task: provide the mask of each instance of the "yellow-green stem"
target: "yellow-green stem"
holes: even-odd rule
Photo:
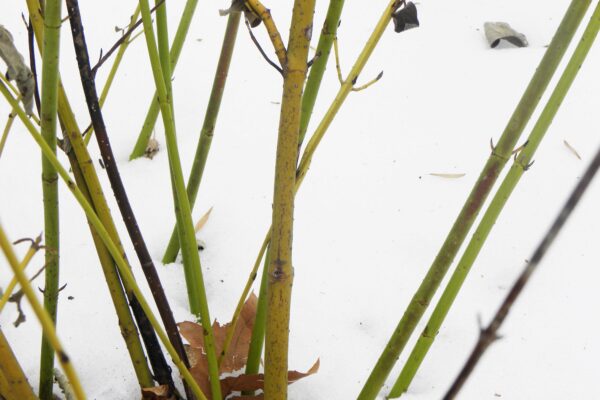
[[[229,15],[226,30],[209,100],[194,159],[188,181],[187,190],[190,206],[193,209],[200,185],[207,160],[223,95],[227,78],[241,16],[241,12],[234,12]],[[166,264],[174,262],[179,251],[179,241],[176,226],[173,230],[162,261]]]
[[[35,292],[30,283],[27,277],[19,267],[19,263],[12,247],[1,225],[0,226],[0,246],[25,295],[42,327],[45,336],[52,346],[56,353],[60,364],[71,384],[78,400],[84,400],[86,397],[78,377],[73,366],[58,337],[53,323],[51,318],[37,298]],[[44,144],[47,153],[53,154],[41,136],[39,136],[40,143]],[[5,90],[5,86],[1,84],[0,89]]]
[[[121,243],[97,174],[87,149],[83,140],[72,110],[59,79],[58,106],[58,112],[64,132],[66,142],[70,145],[75,157],[69,157],[73,170],[81,169],[83,179],[80,183],[88,189],[94,209],[121,250],[121,254],[124,254]],[[153,385],[153,378],[147,363],[136,325],[129,310],[127,300],[122,294],[113,297],[115,308],[119,317],[118,321],[130,355],[135,372],[141,387],[148,387]],[[106,276],[107,282],[113,282],[114,286],[109,286],[110,293],[115,295],[119,292],[123,292],[117,271],[112,263],[107,264],[101,253],[107,251],[97,248],[104,272],[115,276]],[[27,0],[32,22],[38,45],[43,38],[43,32],[39,26],[43,21],[36,4],[40,5],[37,0]],[[145,316],[132,306],[139,324],[145,328],[149,327]],[[131,292],[125,282],[125,288],[130,301],[134,302]]]
[[[4,148],[8,137],[8,135],[12,127],[14,121],[15,115],[12,111],[9,115],[3,131],[2,136],[0,139],[0,158],[1,156]]]
[[[36,238],[36,240],[32,244],[27,252],[21,261],[19,266],[22,271],[28,266],[30,261],[37,252],[41,241],[41,235]],[[13,277],[5,289],[1,299],[0,300],[0,314],[7,303],[15,288],[17,284],[17,280],[16,277]]]
[[[4,396],[8,400],[35,400],[37,399],[29,383],[25,374],[22,369],[1,329],[0,330],[0,373],[6,380],[6,385],[0,386],[0,397]]]
[[[451,229],[422,282],[415,293],[385,347],[358,397],[361,400],[370,400],[375,399],[434,295],[479,213],[506,162],[510,159],[511,153],[524,128],[543,94],[590,3],[589,0],[573,0],[552,41],[507,125],[497,145],[488,159]]]
[[[120,254],[124,254],[121,243],[97,174],[81,134],[59,76],[58,91],[58,113],[64,132],[65,138],[70,144],[75,156],[71,161],[76,164],[72,166],[73,170],[80,169],[90,196],[94,209],[114,241],[120,247]],[[97,248],[99,256],[107,282],[113,282],[113,285],[109,287],[117,313],[119,317],[119,323],[140,387],[149,387],[153,385],[153,380],[138,333],[126,300],[123,295],[117,293],[124,291],[120,286],[120,279],[117,275],[114,267],[107,263],[101,254],[104,250]],[[44,37],[44,21],[40,11],[40,5],[39,0],[26,0],[38,47],[42,51],[41,47]]]
[[[42,53],[41,104],[40,119],[42,136],[54,153],[56,153],[57,135],[57,103],[61,16],[62,0],[46,0],[45,7],[44,39]],[[58,177],[56,171],[46,158],[42,156],[42,181],[44,212],[45,250],[45,273],[44,306],[56,327],[59,279],[59,218],[58,195]],[[39,396],[41,400],[51,400],[53,396],[52,390],[53,385],[54,352],[48,340],[44,335],[41,342]]]
[[[267,318],[265,338],[265,398],[277,400],[287,399],[287,386],[289,327],[292,286],[293,279],[292,252],[294,193],[296,178],[296,167],[302,94],[307,72],[307,58],[311,37],[315,0],[296,0],[294,3],[287,54],[282,65],[284,77],[276,158],[272,221],[271,260],[268,271],[267,302]]]
[[[316,59],[310,69],[303,95],[299,139],[299,147],[303,143],[308,127],[321,83],[331,51],[333,40],[336,36],[341,14],[344,4],[344,0],[330,0],[329,6],[315,54]]]
[[[6,86],[0,83],[0,91],[11,106],[16,108],[19,117],[34,140],[42,150],[44,154],[50,161],[87,216],[88,220],[102,240],[114,260],[124,282],[131,287],[132,291],[157,334],[163,344],[169,353],[186,382],[194,392],[198,399],[206,399],[188,370],[178,356],[176,351],[170,342],[164,330],[153,313],[135,280],[130,269],[119,248],[114,242],[107,230],[84,195],[47,145],[16,100],[10,94]]]
[[[449,281],[428,322],[417,342],[398,379],[390,392],[389,398],[397,398],[407,389],[436,337],[438,332],[487,238],[505,205],[521,177],[526,170],[567,93],[590,49],[597,35],[600,24],[600,2],[595,10],[579,44],[575,50],[555,88],[533,129],[523,150],[515,157],[515,161],[491,202]]]
[[[351,91],[353,86],[350,77],[358,77],[375,48],[385,29],[391,20],[391,15],[397,5],[397,1],[390,1],[382,17],[379,21],[350,72],[349,78],[343,83],[324,117],[316,129],[304,151],[302,158],[297,170],[294,191],[294,196],[298,191],[304,178],[308,172],[312,158],[319,144],[343,103]],[[256,363],[256,371],[260,360],[260,353],[262,350],[262,343],[263,338],[259,329],[258,318],[257,313],[257,322],[254,329],[250,349],[250,356]],[[262,283],[259,299],[258,310],[261,311],[261,296],[263,296]],[[265,240],[269,241],[272,227],[269,227]],[[250,275],[250,280],[254,279],[254,270]],[[262,257],[262,247],[261,252],[258,257],[259,261]],[[244,299],[248,294],[243,294]],[[254,371],[253,367],[250,371]]]
[[[159,101],[165,131],[172,183],[175,210],[181,245],[191,310],[195,314],[199,314],[205,334],[205,340],[211,390],[214,399],[221,399],[221,391],[217,359],[211,321],[206,294],[195,237],[195,232],[191,215],[191,211],[185,187],[178,150],[171,102],[169,96],[164,74],[161,67],[161,63],[152,24],[148,0],[140,0],[140,4],[146,41]]]
[[[178,60],[190,26],[197,4],[198,0],[187,0],[186,4],[181,17],[170,51],[171,71],[174,70]],[[131,160],[138,158],[144,155],[148,141],[156,123],[160,108],[157,97],[157,93],[155,91],[141,131],[129,159]]]

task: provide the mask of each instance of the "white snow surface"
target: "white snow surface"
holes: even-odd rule
[[[490,138],[497,142],[570,1],[467,0],[460,2],[418,2],[421,27],[398,35],[389,27],[360,77],[363,83],[385,70],[384,78],[366,91],[351,94],[328,130],[296,201],[294,239],[294,279],[290,334],[290,369],[307,370],[318,357],[322,366],[317,374],[290,386],[289,399],[355,399],[413,294],[426,273],[490,153]],[[459,396],[463,399],[599,399],[598,371],[600,324],[594,304],[599,304],[599,216],[600,182],[594,183],[501,328],[503,338],[491,347]],[[526,173],[503,211],[405,399],[415,400],[438,399],[444,394],[473,347],[478,334],[478,316],[487,323],[599,146],[600,46],[594,46],[536,155],[534,166]],[[212,318],[228,322],[270,222],[281,78],[261,57],[241,25],[210,156],[194,212],[195,220],[213,205],[211,218],[198,236],[207,244],[201,256]],[[62,182],[60,186],[61,266],[58,330],[90,399],[139,399],[138,389],[83,213]],[[175,220],[162,125],[157,123],[156,137],[163,147],[154,159],[127,160],[145,116],[154,85],[143,39],[137,39],[127,52],[104,109],[107,128],[124,183],[178,322],[190,318],[181,262],[164,266],[160,261]],[[179,146],[186,178],[191,165],[210,90],[226,21],[217,11],[228,6],[226,1],[205,0],[200,2],[173,80]],[[20,121],[15,123],[0,161],[0,221],[12,240],[37,236],[43,229],[40,152]],[[80,2],[92,59],[121,36],[113,27],[127,25],[136,1]],[[342,70],[348,72],[388,1],[346,2],[339,34]],[[40,328],[29,306],[24,307],[28,321],[15,329],[16,307],[11,302],[0,316],[0,323],[33,386],[37,388]],[[72,104],[83,129],[89,122],[67,22],[62,32],[61,74]],[[485,21],[505,21],[528,37],[530,47],[489,49],[482,32]],[[2,1],[0,22],[13,33],[18,48],[26,49],[27,35],[20,14],[27,11],[23,1]],[[146,295],[150,296],[104,172],[95,162],[133,269]],[[331,58],[308,133],[313,131],[339,88]],[[292,2],[273,2],[269,6],[286,42]],[[380,395],[387,395],[413,345],[414,339],[405,349]],[[316,46],[328,2],[318,1],[312,45]],[[169,24],[173,37],[184,1],[169,2]],[[5,287],[12,276],[4,258],[0,258],[0,286]],[[263,27],[254,30],[267,52],[275,58]],[[32,273],[43,265],[43,255],[38,253],[28,271]],[[465,173],[458,179],[439,178],[429,173]],[[101,68],[97,81],[101,89],[111,62]],[[5,101],[0,101],[2,127],[10,110]],[[563,144],[564,139],[579,151],[580,161]],[[95,143],[90,148],[94,160],[101,158]],[[431,309],[414,332],[417,337]],[[15,246],[22,257],[28,245]],[[539,109],[524,134],[530,133]]]

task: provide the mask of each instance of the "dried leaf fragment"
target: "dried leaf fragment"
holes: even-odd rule
[[[501,40],[505,40],[518,47],[528,47],[528,42],[525,36],[512,28],[508,23],[502,22],[487,22],[483,24],[486,37],[491,48],[497,47]]]
[[[465,176],[467,174],[463,173],[431,173],[428,175],[449,179],[457,179]]]
[[[566,140],[563,140],[564,145],[580,160],[582,159],[578,152],[576,151],[574,147],[569,144]]]
[[[142,388],[142,400],[176,400],[175,395],[171,391],[168,385],[160,385],[155,387],[147,388]]]
[[[244,0],[232,0],[231,6],[227,9],[223,9],[219,10],[220,16],[226,16],[234,12],[244,12],[244,16],[248,21],[251,27],[253,28],[259,25],[262,21],[260,17],[252,10],[247,7]]]
[[[235,377],[229,377],[221,379],[221,387],[224,396],[240,391],[249,392],[264,389],[264,374],[252,374],[250,375],[242,375]],[[320,366],[320,361],[318,358],[317,360],[310,369],[306,372],[292,371],[288,371],[288,384],[291,384],[310,375],[317,373]],[[232,397],[232,399],[262,399],[263,395],[252,396]]]
[[[32,73],[28,66],[24,63],[24,58],[18,51],[14,45],[13,37],[9,31],[4,26],[0,25],[0,56],[6,64],[8,68],[6,75],[7,79],[16,81],[17,86],[21,95],[22,101],[27,115],[32,115],[33,111],[33,99],[35,84]]]
[[[256,316],[257,298],[254,294],[251,294],[243,307],[236,325],[228,351],[223,357],[220,366],[220,373],[228,373],[241,370],[247,363],[248,352],[254,321]],[[188,341],[189,345],[184,345],[190,362],[190,372],[207,398],[211,400],[211,393],[208,375],[208,364],[204,346],[204,330],[201,325],[193,322],[185,321],[178,324],[181,335]],[[237,376],[231,376],[220,379],[223,398],[234,399],[245,399],[250,400],[263,399],[263,394],[228,397],[234,392],[264,390],[264,374],[242,374]],[[221,354],[231,322],[222,326],[216,321],[213,325],[213,332],[217,354]],[[319,368],[320,361],[318,359],[313,366],[306,372],[288,371],[288,384],[316,373]]]
[[[202,229],[207,222],[211,213],[213,209],[212,205],[209,210],[199,219],[195,226],[195,232],[197,232]]]

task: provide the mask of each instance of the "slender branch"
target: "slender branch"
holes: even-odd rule
[[[241,13],[237,12],[233,12],[229,14],[227,25],[215,74],[208,104],[206,110],[204,119],[191,170],[189,175],[187,187],[187,193],[190,205],[193,209],[196,200],[214,135],[221,103],[224,93],[240,21],[241,17]],[[180,245],[176,227],[172,231],[170,239],[162,260],[165,264],[174,262],[180,248]]]
[[[148,0],[140,0],[140,4],[144,27],[144,33],[156,88],[165,131],[174,198],[174,205],[183,257],[185,274],[191,311],[200,317],[203,328],[206,333],[204,337],[208,362],[208,366],[212,396],[216,399],[221,398],[221,391],[215,345],[206,293],[195,237],[195,233],[185,186],[177,144],[172,104],[167,94],[168,90],[165,79],[169,79],[170,75],[165,75],[163,70],[149,11]]]
[[[32,22],[30,18],[27,25],[28,37],[28,46],[29,54],[30,66],[35,84],[34,95],[34,99],[37,111],[39,116],[41,113],[41,102],[38,87],[39,89],[38,83],[36,67],[35,48],[35,37]]]
[[[108,74],[103,88],[99,98],[99,104],[102,109],[111,87],[124,56],[125,52],[134,39],[142,33],[138,33],[137,35],[130,39],[123,42],[120,46],[111,68]],[[89,145],[93,132],[93,126],[91,122],[82,134],[85,138],[84,141],[86,145]],[[129,28],[128,29],[132,27],[140,13],[139,4],[131,17]]]
[[[173,72],[176,66],[184,44],[198,1],[199,0],[187,0],[170,50],[171,73]],[[154,129],[160,108],[158,101],[157,93],[155,92],[153,97],[141,130],[133,150],[129,157],[131,161],[144,155],[150,137]]]
[[[182,362],[163,329],[153,313],[138,285],[124,257],[121,249],[113,240],[109,232],[78,185],[74,181],[50,149],[18,103],[10,94],[6,86],[0,83],[0,92],[12,107],[16,107],[19,118],[33,139],[41,149],[56,169],[60,177],[64,182],[83,210],[95,235],[104,243],[108,252],[122,276],[123,280],[131,289],[135,296],[139,301],[140,305],[170,356],[187,383],[192,389],[199,400],[207,400],[186,366]]]
[[[23,271],[20,270],[18,261],[11,245],[1,225],[0,226],[0,246],[22,289],[42,327],[45,336],[58,356],[58,360],[68,378],[71,383],[77,399],[82,400],[86,399],[83,389],[69,357],[63,347],[58,337],[53,323],[51,318],[37,298],[35,292]],[[40,136],[40,143],[46,144]],[[0,85],[2,89],[4,85]],[[49,147],[46,148],[50,151]]]
[[[536,249],[530,260],[526,265],[520,275],[511,288],[492,320],[485,329],[481,330],[478,342],[457,377],[444,397],[444,400],[454,399],[489,346],[498,339],[498,331],[509,313],[513,305],[527,284],[543,258],[584,194],[600,167],[600,148],[594,158],[579,181],[550,228]]]
[[[336,36],[341,14],[344,4],[344,0],[330,0],[328,9],[318,42],[314,62],[310,70],[304,90],[302,101],[302,110],[299,137],[299,148],[302,144],[305,137],[322,80],[331,51],[333,40]]]
[[[130,26],[127,30],[99,60],[91,69],[92,77],[96,78],[95,77],[99,68],[109,59],[116,50],[120,48],[123,43],[127,40],[136,28],[142,24],[142,19],[138,19],[134,24]],[[149,11],[152,13],[162,4],[163,4],[165,0],[161,0]]]
[[[41,128],[41,133],[51,149],[56,153],[57,139],[57,114],[58,98],[60,33],[62,0],[48,0],[45,5],[44,44],[42,51],[42,71],[41,112],[40,116]],[[56,327],[57,321],[59,274],[59,213],[58,180],[57,172],[49,161],[42,155],[42,180],[44,211],[45,252],[45,277],[44,306]],[[39,396],[41,400],[52,400],[54,355],[54,351],[48,338],[44,336],[41,344],[39,390]]]
[[[259,0],[245,0],[245,5],[259,17],[264,24],[272,43],[281,67],[285,71],[287,63],[287,52],[280,34],[271,15],[270,10],[265,7]]]
[[[305,177],[309,170],[312,158],[315,152],[333,120],[349,94],[352,90],[352,82],[346,82],[340,88],[335,98],[321,121],[312,136],[304,151],[298,167],[296,171],[296,178],[294,188],[294,195],[296,195]],[[358,76],[366,64],[391,20],[391,16],[396,6],[396,0],[391,0],[385,9],[383,14],[363,48],[350,73],[351,76]],[[263,327],[259,322],[258,314],[262,309],[261,304],[263,293],[263,290],[266,286],[261,283],[261,290],[259,298],[257,317],[257,322],[253,331],[250,355],[255,362],[253,365],[258,366],[260,359],[261,344],[262,336],[260,331]],[[267,232],[265,240],[268,241],[272,230],[272,225]],[[255,273],[254,269],[250,275],[250,280],[254,279]],[[263,273],[263,281],[267,283],[266,273]],[[270,249],[268,249],[266,258],[269,259]],[[258,260],[262,259],[262,254],[259,254]]]
[[[41,238],[41,234],[33,241],[32,241],[31,245],[27,252],[21,261],[19,265],[20,270],[24,270],[28,266],[30,261],[40,248]],[[17,278],[13,277],[5,289],[1,299],[0,300],[0,314],[4,307],[9,300],[17,284]]]
[[[68,99],[59,79],[58,92],[58,113],[65,137],[65,141],[72,170],[80,187],[85,200],[92,203],[94,211],[105,229],[109,232],[112,242],[117,244],[119,249],[118,256],[124,259],[124,251],[97,174],[83,140]],[[127,303],[128,299],[122,286],[121,279],[113,261],[114,256],[107,247],[103,245],[96,227],[90,225],[93,239],[116,312],[121,333],[126,344],[136,376],[141,387],[148,387],[154,384],[153,380],[140,339],[137,327],[133,319]],[[44,34],[43,30],[44,21],[40,11],[40,0],[26,0],[37,43],[39,50],[42,46]],[[136,307],[136,302],[131,296],[132,292],[127,290],[138,324],[147,327],[145,320],[146,316]],[[23,122],[20,110],[16,111]],[[47,159],[52,160],[48,154],[44,153]],[[4,94],[12,105],[11,99]],[[141,332],[148,332],[144,327]],[[34,131],[29,131],[34,135]]]
[[[271,60],[265,52],[253,33],[249,22],[246,18],[245,20],[245,24],[247,28],[250,35],[251,39],[259,51],[260,53],[267,62],[270,65],[274,68],[283,76],[283,71],[281,67]]]
[[[429,304],[460,248],[507,161],[515,145],[541,98],[560,62],[581,20],[590,4],[589,0],[573,0],[552,41],[506,127],[498,144],[488,159],[451,229],[418,289],[415,293],[390,338],[359,395],[359,400],[372,400],[376,397]]]
[[[16,115],[12,112],[10,112],[8,117],[2,135],[0,139],[0,158],[1,156],[4,148],[7,141],[8,135],[11,129]]]
[[[338,44],[337,35],[333,38],[334,55],[335,55],[336,70],[339,83],[342,85],[344,84],[344,79],[341,70],[339,52],[339,48]]]
[[[600,23],[600,4],[585,31],[566,67],[534,126],[528,139],[522,150],[515,154],[513,164],[490,203],[458,263],[427,324],[390,393],[391,398],[398,397],[406,390],[432,344],[484,244],[504,207],[525,171],[530,167],[532,158],[545,135],[560,106],[564,100],[597,34]]]
[[[180,336],[170,307],[151,257],[144,240],[128,198],[115,161],[97,96],[94,79],[90,66],[89,59],[79,8],[77,0],[67,0],[68,9],[74,45],[87,104],[99,147],[116,200],[144,273],[171,342],[186,365],[189,366]],[[150,355],[153,360],[154,371],[158,382],[162,384],[167,384],[174,388],[169,368],[159,348]]]
[[[270,235],[268,235],[263,242],[249,278],[243,290],[233,315],[231,322],[227,331],[226,338],[223,345],[222,351],[219,357],[219,364],[226,355],[232,340],[238,320],[245,302],[252,286],[257,276],[261,261],[267,249],[270,242]],[[246,371],[247,375],[250,372]]]

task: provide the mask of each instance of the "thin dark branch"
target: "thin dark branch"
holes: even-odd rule
[[[488,326],[480,332],[479,340],[458,376],[446,394],[444,400],[454,399],[488,347],[498,339],[498,331],[511,309],[515,301],[521,293],[533,273],[538,267],[540,262],[553,243],[556,237],[575,208],[600,167],[600,148],[591,163],[571,194],[557,217],[539,245],[528,263],[517,280],[513,285],[496,314]]]
[[[135,29],[143,22],[141,18],[119,38],[106,54],[102,55],[102,50],[101,52],[99,60],[96,64],[91,70],[92,75],[94,78],[98,70],[110,57],[120,46],[124,41],[128,39]],[[155,11],[159,6],[163,4],[165,0],[161,0],[151,9],[151,13]]]
[[[35,40],[33,28],[30,18],[27,23],[28,40],[28,44],[30,67],[34,80],[35,84],[34,95],[34,100],[38,114],[40,116],[41,104],[40,97],[38,87],[38,83],[36,67],[35,52]]]
[[[308,68],[312,67],[312,66],[321,56],[321,51],[317,52],[313,58],[307,62],[307,66]]]
[[[77,0],[67,0],[67,4],[76,56],[88,109],[96,134],[96,138],[117,203],[137,255],[167,332],[169,339],[185,364],[189,365],[174,318],[151,257],[147,248],[125,191],[110,144],[99,103],[94,78],[92,73]],[[133,297],[130,302],[138,323],[151,362],[158,382],[174,388],[171,372],[162,352],[155,334],[136,298]]]
[[[253,42],[254,43],[265,60],[283,76],[283,71],[281,67],[271,60],[269,58],[254,35],[250,26],[248,19],[245,19],[245,23],[248,29],[248,31]]]

